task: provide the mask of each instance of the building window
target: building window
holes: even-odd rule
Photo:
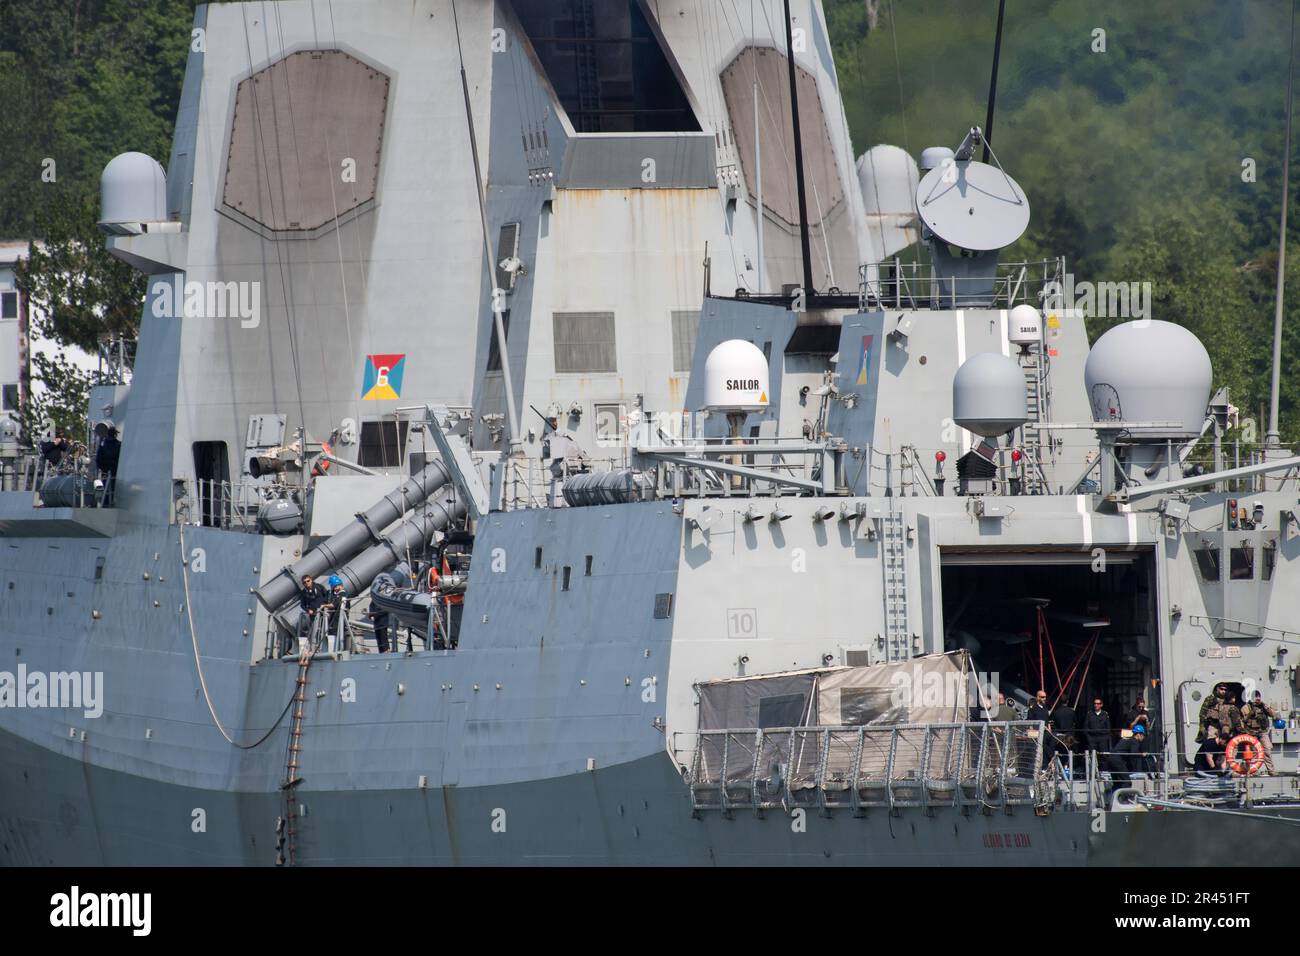
[[[593,555],[585,555],[585,576],[591,576],[593,563]]]
[[[563,566],[562,583],[562,590],[567,592],[570,588],[571,572],[571,566]]]
[[[488,359],[486,369],[489,373],[502,371],[502,364],[498,338],[495,325],[495,315],[489,325],[490,327]],[[505,336],[508,346],[508,340],[511,314],[509,310],[503,310],[502,319]]]
[[[18,411],[19,398],[19,388],[18,384],[4,384],[0,389],[0,411],[9,412],[14,412]]]
[[[553,314],[554,350],[556,373],[612,373],[617,371],[615,331],[615,315],[611,312],[558,312]]]
[[[403,420],[362,422],[358,461],[362,467],[377,468],[389,468],[399,466],[403,459],[406,446],[408,422]]]
[[[18,318],[18,291],[7,290],[5,291],[0,291],[0,320],[14,320]]]
[[[675,310],[671,312],[672,328],[673,358],[673,370],[677,372],[690,372],[696,345],[701,312],[697,310]]]
[[[543,553],[543,548],[539,546],[535,550],[535,556],[534,567],[539,570],[542,567]]]

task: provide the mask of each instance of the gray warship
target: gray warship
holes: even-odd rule
[[[102,483],[75,453],[60,473],[7,439],[0,455],[0,861],[13,865],[640,864],[1101,865],[1300,861],[1295,668],[1300,459],[1276,443],[1243,449],[1204,348],[1191,334],[1144,311],[1137,286],[1076,283],[1063,261],[1010,262],[1002,255],[1029,223],[1030,201],[975,124],[916,158],[891,145],[853,154],[820,3],[761,0],[284,0],[198,7],[169,165],[126,153],[104,170],[102,224],[111,252],[150,276],[135,361],[91,394],[90,421],[121,432],[120,467]],[[1221,682],[1245,704],[1258,689],[1271,711],[1267,730],[1234,750],[1241,774],[1195,774],[1202,705]],[[1136,738],[1120,711],[1145,696],[1143,768],[1127,773],[1026,708],[1041,687],[1055,707],[1105,701],[1115,749]],[[349,606],[299,632],[302,574],[339,579]],[[1130,314],[1090,347],[1083,319],[1101,295]],[[377,653],[380,612],[401,651]],[[1267,743],[1275,773],[1253,772]]]

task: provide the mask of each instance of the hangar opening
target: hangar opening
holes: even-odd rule
[[[1159,674],[1156,585],[1151,550],[1105,550],[1104,563],[1090,551],[1046,550],[997,550],[983,549],[941,549],[943,619],[946,650],[968,649],[978,671],[998,675],[999,689],[1023,709],[1039,688],[1047,690],[1049,702],[1068,698],[1081,720],[1099,695],[1117,727],[1138,696],[1143,696],[1158,727],[1162,725],[1151,680]]]

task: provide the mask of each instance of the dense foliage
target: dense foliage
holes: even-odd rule
[[[1186,325],[1204,340],[1214,362],[1216,385],[1228,385],[1243,416],[1257,417],[1268,400],[1277,257],[1291,4],[1285,0],[1154,0],[1128,4],[1105,0],[1008,0],[992,140],[997,156],[1026,190],[1034,210],[1030,230],[1007,254],[1012,259],[1063,255],[1078,280],[1152,283],[1152,317]],[[902,145],[915,155],[928,145],[956,146],[970,125],[984,125],[997,11],[997,0],[825,0],[826,12],[853,139],[859,151],[880,141]],[[1300,252],[1294,208],[1289,227],[1288,290],[1281,415],[1283,437],[1300,435]],[[1089,326],[1094,339],[1109,323],[1099,320]]]

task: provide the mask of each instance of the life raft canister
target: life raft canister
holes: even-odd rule
[[[1262,746],[1258,738],[1251,734],[1243,733],[1231,738],[1225,749],[1225,757],[1227,764],[1236,775],[1245,776],[1257,773],[1264,764],[1264,755]]]

